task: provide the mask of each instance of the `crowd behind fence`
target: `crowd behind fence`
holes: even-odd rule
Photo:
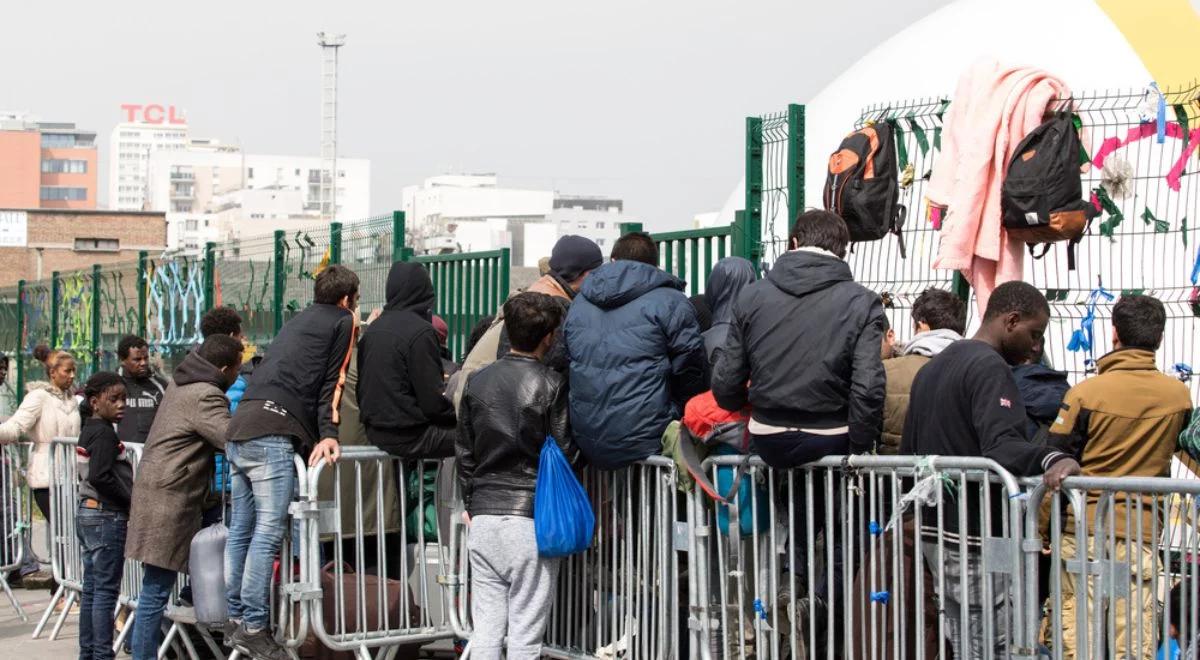
[[[1049,493],[1039,479],[1019,480],[986,458],[841,456],[791,470],[772,469],[753,456],[719,456],[703,463],[713,483],[723,483],[724,499],[684,488],[675,462],[657,456],[617,471],[586,470],[583,481],[597,516],[596,534],[588,551],[563,560],[545,642],[550,657],[641,658],[912,658],[955,657],[1151,658],[1171,642],[1190,649],[1200,637],[1200,481],[1159,478],[1069,478],[1059,493]],[[470,534],[447,462],[397,460],[374,448],[348,448],[339,463],[308,468],[297,462],[300,488],[289,512],[296,537],[287,536],[273,593],[272,616],[280,641],[293,648],[393,654],[434,643],[471,639],[469,573],[465,550]],[[50,636],[57,637],[81,588],[81,565],[75,528],[74,438],[54,440],[49,561],[60,587],[32,634],[39,637],[64,600]],[[180,595],[187,577],[182,577],[166,614],[162,652],[197,659],[197,643],[220,656],[224,652],[208,628],[197,622]],[[16,569],[31,532],[27,508],[8,511],[4,574]],[[142,567],[127,560],[119,605],[135,619]],[[5,494],[19,493],[20,453],[11,452],[2,475]],[[423,487],[397,491],[394,485],[411,479]],[[130,623],[114,644],[123,644]]]

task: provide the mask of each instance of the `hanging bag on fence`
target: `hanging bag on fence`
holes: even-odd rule
[[[594,532],[595,518],[588,496],[553,437],[547,436],[540,454],[534,504],[534,526],[539,554],[544,557],[561,557],[581,552],[590,546]]]
[[[896,236],[901,257],[906,257],[906,249],[902,234],[907,208],[899,203],[899,178],[894,131],[885,121],[858,129],[843,139],[838,149],[830,156],[823,194],[824,207],[842,217],[848,227],[851,241],[856,242],[880,240],[890,233]]]
[[[1028,243],[1031,254],[1038,258],[1045,255],[1051,243],[1067,241],[1068,269],[1075,270],[1075,246],[1081,239],[1095,212],[1090,202],[1083,199],[1080,166],[1082,147],[1077,129],[1069,113],[1059,113],[1040,125],[1024,138],[1013,153],[1003,184],[1001,199],[1003,226],[1012,240]],[[1034,245],[1047,244],[1040,256],[1034,253]]]

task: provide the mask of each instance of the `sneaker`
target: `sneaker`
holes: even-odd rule
[[[268,628],[252,632],[247,630],[244,625],[239,627],[233,636],[233,645],[236,650],[258,660],[290,660],[290,656],[285,648],[276,641]]]
[[[221,629],[222,637],[222,644],[226,647],[232,648],[233,644],[234,638],[241,625],[241,621],[236,619],[230,619],[226,621]]]

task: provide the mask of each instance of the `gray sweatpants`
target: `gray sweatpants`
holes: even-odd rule
[[[482,660],[499,659],[505,646],[504,641],[508,636],[507,658],[511,660],[540,658],[543,638],[554,595],[559,560],[539,558],[533,520],[525,517],[480,515],[471,519],[468,546],[471,575],[471,608],[474,630],[470,642],[471,656]]]
[[[944,614],[944,628],[955,658],[975,658],[986,659],[1007,657],[1007,643],[1011,626],[1008,597],[1010,579],[1004,575],[991,575],[991,603],[984,602],[983,583],[985,579],[982,563],[982,553],[977,549],[970,549],[964,558],[957,546],[944,545],[944,556],[940,556],[937,542],[923,541],[923,552],[926,562],[934,576],[935,588],[940,589],[939,574],[944,578],[945,593],[938,593],[941,608]],[[991,618],[992,637],[989,643],[984,636],[986,618]],[[966,616],[969,640],[962,640],[962,621]],[[964,578],[967,583],[967,601],[962,603],[962,589]]]

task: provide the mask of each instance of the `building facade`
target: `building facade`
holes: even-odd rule
[[[172,117],[175,123],[168,123],[164,120],[152,124],[144,120],[123,122],[116,125],[111,134],[109,145],[109,188],[108,206],[115,210],[148,210],[148,175],[151,157],[156,153],[181,151],[189,146],[189,135],[186,121]]]
[[[158,253],[165,249],[167,236],[165,214],[154,212],[126,212],[99,210],[61,209],[22,209],[0,208],[0,287],[12,286],[20,280],[32,281],[49,278],[54,271],[62,272],[90,268],[93,264],[130,261],[136,260],[140,250]]]
[[[200,147],[190,146],[182,150],[161,151],[151,155],[148,169],[146,206],[153,210],[166,212],[171,227],[169,244],[172,249],[192,250],[208,241],[269,233],[274,230],[311,226],[320,222],[320,157],[245,154],[233,148],[208,146]],[[337,220],[351,222],[368,218],[370,213],[370,163],[368,159],[338,159]]]
[[[97,151],[94,132],[79,129],[73,123],[43,122],[15,113],[0,113],[0,207],[36,209],[95,209],[97,205]]]

